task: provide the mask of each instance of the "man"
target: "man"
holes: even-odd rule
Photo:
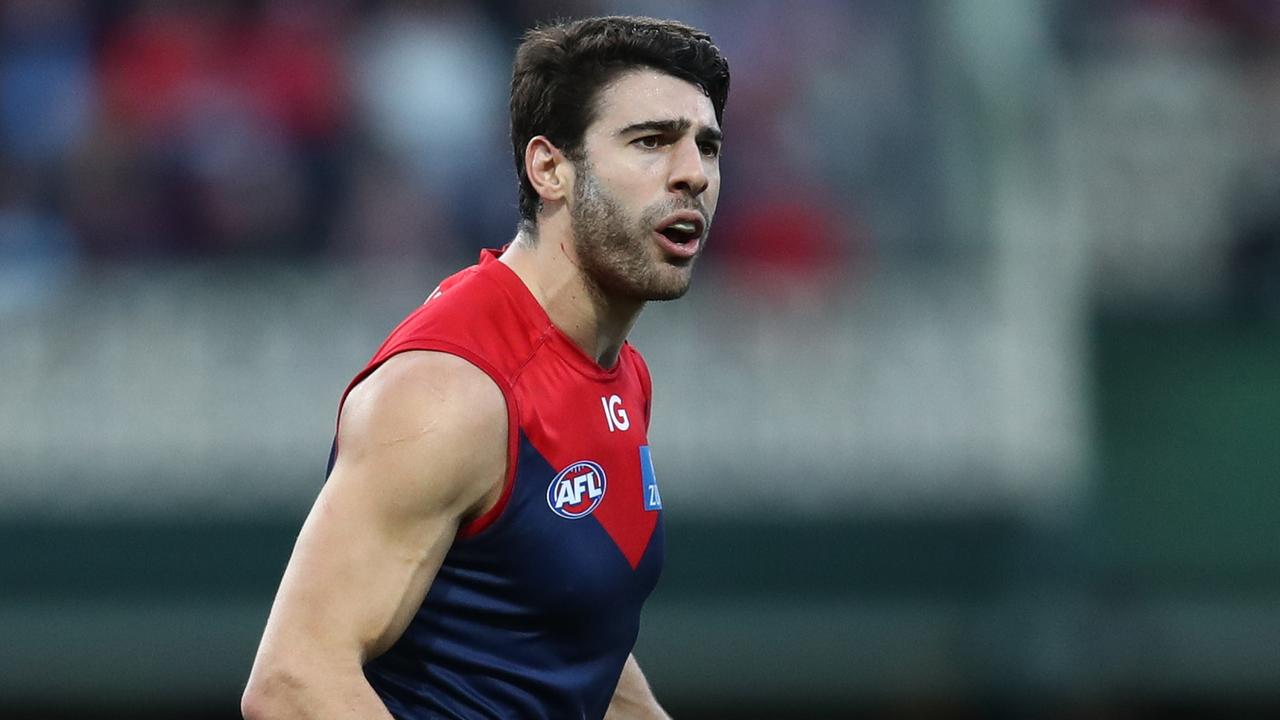
[[[665,718],[631,653],[638,629],[640,607],[656,582],[662,559],[661,502],[646,439],[651,392],[647,367],[625,339],[646,301],[679,298],[686,290],[713,216],[719,189],[720,122],[729,84],[728,65],[706,35],[680,23],[612,16],[531,30],[517,52],[511,91],[512,137],[520,188],[521,224],[511,245],[448,279],[387,340],[344,397],[329,478],[304,524],[269,618],[241,707],[247,718]]]

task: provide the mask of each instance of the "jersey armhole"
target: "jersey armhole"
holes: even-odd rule
[[[377,360],[371,363],[352,380],[342,394],[338,409],[338,418],[335,422],[335,433],[330,455],[329,468],[331,472],[338,453],[337,428],[346,398],[355,387],[389,359],[404,352],[417,351],[440,352],[456,356],[468,362],[486,374],[498,387],[506,403],[508,426],[507,460],[501,495],[493,507],[459,528],[457,536],[460,540],[475,536],[493,524],[501,515],[510,499],[516,474],[519,443],[519,420],[513,393],[505,378],[488,362],[472,350],[446,341],[426,340],[411,340],[382,349]]]

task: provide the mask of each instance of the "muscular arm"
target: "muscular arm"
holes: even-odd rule
[[[342,410],[335,466],[303,526],[276,596],[242,701],[242,711],[246,720],[349,718],[390,720],[391,716],[363,676],[362,664],[385,651],[404,631],[425,594],[460,526],[496,501],[506,469],[507,425],[505,400],[496,385],[479,370],[459,358],[438,353],[412,352],[393,357],[350,393]]]
[[[666,714],[658,703],[636,661],[634,655],[630,655],[625,664],[604,720],[670,720],[670,716]]]

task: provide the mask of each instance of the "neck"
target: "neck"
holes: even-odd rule
[[[556,326],[601,367],[612,368],[617,361],[622,345],[644,306],[642,301],[611,297],[597,286],[579,265],[570,233],[543,225],[536,239],[529,237],[523,229],[500,258],[525,284]]]

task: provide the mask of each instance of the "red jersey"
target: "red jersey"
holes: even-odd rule
[[[602,718],[637,635],[641,605],[656,584],[663,558],[661,504],[647,441],[651,394],[651,379],[639,352],[625,343],[615,367],[604,370],[555,326],[519,277],[488,250],[478,264],[449,277],[388,338],[351,387],[396,353],[414,350],[445,352],[461,357],[486,373],[505,395],[509,425],[507,471],[500,500],[490,511],[461,529],[409,628],[388,652],[366,664],[365,675],[396,718]]]

